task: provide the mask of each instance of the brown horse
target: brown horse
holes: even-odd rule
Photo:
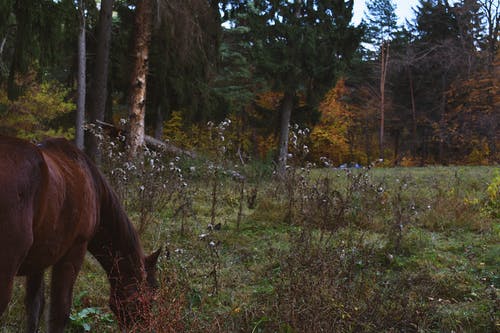
[[[26,293],[25,302],[27,317],[27,332],[36,332],[44,304],[43,274],[45,269],[52,265],[50,305],[48,327],[49,332],[63,332],[70,313],[73,287],[87,250],[97,259],[106,272],[110,283],[110,307],[116,315],[122,328],[126,328],[145,318],[149,305],[149,292],[155,285],[155,268],[159,250],[147,258],[144,254],[135,230],[111,187],[96,167],[81,151],[64,139],[50,139],[37,146],[23,140],[0,136],[0,316],[10,301],[15,275],[26,276]]]

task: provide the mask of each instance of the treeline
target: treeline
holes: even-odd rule
[[[352,22],[354,1],[296,1],[118,0],[1,0],[0,9],[0,133],[39,139],[46,135],[63,135],[78,140],[94,158],[98,158],[97,139],[91,134],[80,131],[84,118],[88,128],[105,122],[126,128],[131,147],[143,145],[145,133],[185,148],[203,150],[214,131],[214,124],[230,118],[231,126],[225,132],[233,150],[241,160],[274,158],[280,171],[284,169],[291,155],[316,162],[328,160],[335,164],[355,162],[365,164],[380,158],[389,164],[415,165],[459,163],[486,164],[500,162],[500,99],[499,0],[421,0],[415,8],[415,19],[399,26],[393,0],[368,1],[367,19],[357,25]]]

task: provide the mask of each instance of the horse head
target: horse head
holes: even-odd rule
[[[156,275],[156,267],[158,258],[161,252],[161,248],[150,255],[143,258],[143,268],[140,279],[135,278],[131,279],[124,278],[120,278],[117,284],[111,286],[110,307],[118,319],[120,327],[124,330],[129,329],[135,329],[147,327],[148,323],[152,317],[151,311],[155,297],[155,292],[158,287]]]

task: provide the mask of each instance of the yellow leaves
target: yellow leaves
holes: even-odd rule
[[[487,192],[489,200],[493,202],[498,200],[499,198],[500,200],[500,173],[497,172],[492,180],[492,182],[488,185],[487,190]]]
[[[465,197],[463,201],[465,206],[475,206],[479,205],[481,201],[480,202],[479,198],[469,198]]]
[[[183,126],[182,111],[173,111],[169,120],[164,122],[163,131],[163,138],[168,141],[171,141],[186,148],[187,136]]]
[[[65,89],[59,84],[53,81],[39,83],[31,83],[27,88],[24,94],[14,101],[10,101],[2,90],[0,93],[0,110],[6,110],[0,114],[2,121],[2,126],[10,133],[27,139],[38,140],[48,136],[61,136],[71,139],[74,135],[74,128],[65,128],[57,124],[57,119],[68,113],[72,112],[75,108],[74,104],[66,101],[69,90]]]
[[[318,158],[322,156],[327,157],[331,160],[336,163],[343,161],[349,150],[349,142],[347,136],[349,127],[352,123],[353,115],[350,105],[345,101],[348,97],[348,91],[344,79],[340,79],[334,88],[328,91],[320,105],[319,110],[321,114],[320,123],[312,130],[311,137],[313,144],[313,153]]]
[[[486,140],[482,140],[480,141],[475,139],[471,140],[469,139],[473,147],[474,147],[470,153],[466,158],[466,163],[473,165],[489,165],[488,157],[490,154],[490,150],[488,144]]]
[[[496,171],[494,177],[491,182],[488,186],[486,190],[487,196],[487,202],[483,210],[493,217],[500,218],[500,173]]]

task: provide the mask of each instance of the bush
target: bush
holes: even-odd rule
[[[62,85],[54,81],[48,81],[40,83],[33,82],[29,84],[25,92],[16,101],[10,101],[7,97],[4,91],[0,91],[0,116],[2,120],[0,127],[0,132],[35,141],[41,140],[46,137],[65,137],[71,140],[74,136],[74,128],[72,125],[68,126],[61,119],[74,110],[76,105],[66,100],[70,90],[63,88]]]

